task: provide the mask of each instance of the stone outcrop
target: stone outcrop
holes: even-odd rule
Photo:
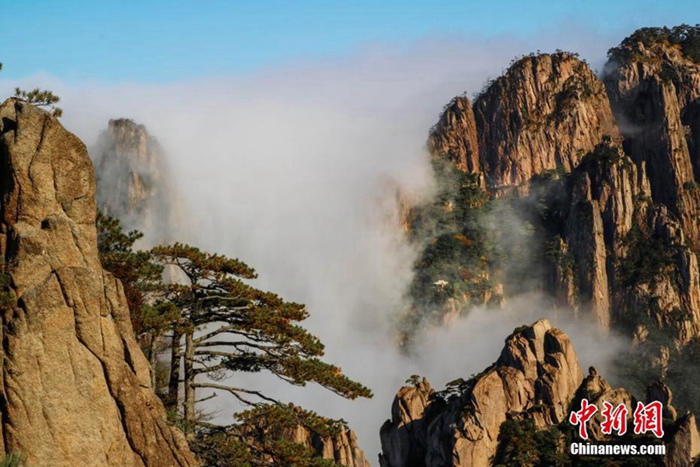
[[[2,449],[4,453],[21,452],[29,465],[77,466],[188,466],[197,464],[181,433],[167,423],[165,410],[151,387],[149,366],[134,338],[122,285],[102,269],[97,254],[95,188],[93,168],[84,144],[49,114],[17,99],[8,99],[0,108],[0,162],[1,166],[0,247],[9,284],[4,293],[13,299],[3,308],[2,344],[3,350],[0,408],[2,412]]]
[[[541,430],[556,427],[560,430],[556,449],[563,456],[568,455],[568,446],[561,432],[570,427],[569,414],[579,409],[584,398],[598,409],[593,418],[587,422],[588,441],[595,444],[620,443],[618,432],[607,435],[602,432],[604,401],[615,407],[623,403],[627,409],[628,434],[634,425],[633,416],[638,400],[625,388],[613,388],[592,366],[584,379],[573,346],[566,334],[550,325],[547,320],[539,320],[532,325],[516,329],[508,338],[498,360],[483,372],[466,381],[460,379],[448,384],[448,389],[436,392],[425,378],[411,377],[412,385],[401,388],[394,399],[390,419],[385,422],[380,431],[382,450],[379,461],[382,467],[464,466],[485,467],[500,462],[499,454],[505,444],[513,442],[518,450],[518,440],[504,439],[501,431],[506,421],[530,421],[534,430]],[[671,390],[659,381],[647,387],[646,402],[660,401],[664,408],[663,418],[666,432],[663,441],[668,451],[663,460],[665,466],[690,466],[700,453],[700,440],[694,414],[688,413],[677,420]],[[651,435],[645,442],[659,442]],[[624,442],[635,442],[633,436]]]
[[[504,75],[489,83],[473,104],[465,97],[457,97],[447,104],[427,143],[433,157],[450,161],[458,170],[475,174],[492,199],[514,192],[522,202],[520,224],[533,225],[542,239],[546,260],[524,269],[543,272],[539,278],[527,277],[540,290],[546,291],[558,306],[569,307],[576,316],[588,315],[604,332],[614,328],[628,333],[637,327],[636,343],[644,343],[650,327],[664,330],[676,346],[682,347],[700,335],[700,272],[698,268],[700,194],[700,63],[684,55],[682,48],[663,40],[648,44],[626,40],[612,51],[601,80],[573,54],[563,52],[528,56],[514,62]],[[480,272],[488,277],[501,278],[500,270]],[[464,302],[453,307],[461,312],[473,304]],[[508,292],[510,285],[496,280],[495,285]],[[488,238],[499,238],[504,232],[495,232]]]
[[[537,193],[530,193],[533,184],[543,185],[543,180],[562,178],[553,188],[564,193],[565,206],[558,195],[557,205],[550,209],[557,212],[559,224],[549,233],[558,255],[565,263],[557,263],[546,281],[547,286],[560,304],[589,313],[603,330],[611,327],[613,299],[611,285],[617,256],[609,254],[610,239],[621,240],[631,227],[636,200],[649,191],[643,168],[635,167],[621,150],[620,137],[603,84],[585,63],[572,54],[560,52],[525,57],[515,62],[505,74],[491,83],[476,100],[471,109],[469,99],[457,97],[445,109],[439,121],[431,131],[427,144],[433,157],[449,159],[458,169],[478,175],[479,184],[495,198],[512,191],[539,204],[543,187],[537,186]],[[575,173],[571,183],[562,179],[566,173]],[[494,288],[504,289],[503,285],[495,283]],[[539,264],[532,269],[543,269]]]
[[[435,392],[426,378],[416,380],[413,386],[405,386],[398,391],[391,408],[391,418],[382,427],[380,433],[382,447],[381,466],[402,466],[411,467],[424,465],[427,448],[425,436],[427,429],[425,417],[427,408],[433,399]]]
[[[603,414],[604,402],[607,402],[616,407],[623,403],[627,410],[627,418],[630,419],[635,410],[637,401],[632,394],[623,388],[613,389],[608,382],[591,367],[588,375],[582,382],[576,393],[572,407],[574,410],[578,410],[582,399],[586,399],[592,405],[597,406],[597,411],[593,418],[587,423],[587,431],[590,439],[600,442],[614,439],[618,434],[613,432],[613,435],[605,435],[602,431],[601,424],[604,420]]]
[[[434,155],[447,157],[455,162],[460,169],[484,175],[489,188],[497,195],[502,191],[517,188],[520,193],[526,192],[528,183],[534,176],[546,171],[559,170],[569,171],[576,167],[583,156],[601,142],[604,136],[617,137],[618,132],[603,85],[586,64],[570,53],[559,53],[524,57],[514,63],[504,75],[491,83],[470,109],[468,98],[455,98],[445,109],[438,123],[431,132],[428,145]]]
[[[676,411],[672,404],[673,398],[670,388],[661,381],[657,381],[648,387],[646,393],[646,403],[657,401],[662,402],[665,431],[664,442],[666,446],[666,454],[663,458],[663,465],[667,467],[683,467],[693,465],[700,454],[700,438],[695,417],[692,413],[687,413],[677,420]],[[638,402],[630,392],[623,388],[613,389],[606,380],[591,367],[588,375],[581,384],[572,403],[572,409],[578,409],[583,398],[587,399],[592,405],[596,406],[597,411],[593,418],[587,423],[587,431],[590,441],[597,444],[617,441],[619,435],[614,431],[609,435],[603,434],[601,425],[604,420],[602,413],[604,408],[603,402],[609,402],[614,408],[623,403],[627,410],[627,424],[629,433],[634,425],[634,412]]]
[[[416,382],[413,387],[404,387],[399,391],[392,407],[392,417],[381,428],[382,453],[380,460],[383,467],[438,465],[471,466],[487,466],[496,452],[500,428],[508,414],[519,414],[532,419],[538,428],[560,423],[568,417],[569,406],[583,378],[573,346],[568,337],[561,331],[552,327],[547,320],[541,320],[530,326],[516,330],[507,340],[499,359],[482,373],[467,381],[458,381],[445,391],[435,393],[426,380]]]
[[[611,324],[612,289],[615,282],[616,252],[620,252],[620,246],[633,225],[634,214],[639,202],[648,192],[648,187],[643,182],[643,175],[615,143],[608,140],[598,146],[584,157],[571,174],[568,186],[554,188],[567,193],[568,203],[563,207],[564,215],[557,235],[564,239],[564,245],[558,246],[567,262],[557,264],[558,280],[556,294],[561,295],[565,292],[570,306],[576,309],[581,307],[592,313],[600,329],[607,331]]]
[[[692,413],[687,413],[676,423],[675,430],[667,446],[667,453],[664,464],[668,467],[682,467],[694,465],[700,455],[700,438],[695,417]]]
[[[514,294],[532,291],[543,292],[559,310],[568,308],[574,317],[596,323],[601,332],[618,331],[630,337],[634,348],[624,370],[633,378],[664,378],[668,386],[652,386],[647,397],[664,402],[667,420],[676,420],[678,442],[685,454],[695,451],[697,428],[673,409],[669,387],[678,388],[678,407],[697,407],[697,400],[686,391],[698,368],[687,355],[694,355],[700,332],[700,221],[700,48],[697,43],[700,27],[640,30],[611,50],[601,80],[572,53],[530,55],[514,62],[504,75],[490,82],[472,103],[465,97],[456,97],[446,107],[427,139],[438,182],[459,193],[482,189],[489,202],[486,209],[466,209],[458,203],[444,203],[449,217],[418,206],[418,214],[437,213],[421,221],[430,228],[436,223],[443,229],[428,229],[423,258],[442,254],[433,247],[445,238],[463,239],[485,262],[464,264],[469,252],[456,259],[446,248],[443,262],[417,261],[415,284],[435,271],[435,264],[452,273],[453,292],[438,303],[451,303],[451,310],[431,306],[429,292],[412,298],[411,310],[440,324],[448,315],[464,313],[476,305],[458,295],[475,275],[490,278],[489,285],[500,287],[506,300]],[[415,421],[422,411],[393,413],[383,430],[383,442],[390,447],[384,456],[384,465],[394,465],[409,454],[401,446],[421,449],[429,456],[437,423],[441,397],[425,393],[430,401],[419,424]],[[418,457],[440,463],[469,462],[476,451],[491,452],[494,447],[482,416],[476,432],[466,421],[475,409],[453,417],[449,423],[465,427],[466,450],[458,450],[458,435],[441,437],[445,457]],[[612,388],[598,374],[587,377],[579,391],[594,402],[609,400],[630,405],[635,401],[628,391]],[[524,245],[533,254],[523,264],[509,264],[507,256],[518,249],[498,246],[503,239],[511,245]],[[421,426],[424,434],[407,445],[403,440],[415,431],[407,427]],[[445,164],[464,177],[441,177]],[[472,382],[477,386],[493,375],[493,368]],[[445,199],[441,184],[432,205],[437,205]],[[687,465],[689,457],[677,457],[668,465]],[[526,411],[526,418],[549,424],[535,413]],[[518,229],[523,228],[528,236],[519,244]],[[470,383],[461,393],[472,396],[474,389]],[[493,212],[510,221],[495,223]]]
[[[310,446],[315,452],[317,456],[323,459],[330,460],[345,467],[370,467],[370,463],[367,460],[364,453],[358,444],[356,432],[348,428],[340,431],[337,435],[325,437],[311,433],[306,429],[302,427],[298,427],[292,432],[286,434],[286,437],[295,442]]]
[[[98,206],[103,213],[120,220],[126,232],[135,229],[144,233],[146,245],[152,245],[174,241],[171,237],[174,226],[182,224],[180,211],[181,205],[176,193],[170,182],[171,177],[164,151],[156,139],[149,134],[145,126],[137,124],[130,119],[110,119],[107,129],[101,133],[96,144],[90,151],[94,163],[97,182],[97,196]]]
[[[461,96],[453,99],[444,110],[436,126],[431,130],[428,142],[428,147],[431,153],[444,155],[456,165],[462,171],[473,173],[480,173],[482,165],[479,155],[479,144],[475,117],[472,104],[467,97]]]
[[[700,65],[684,56],[679,48],[663,43],[645,45],[639,42],[635,44],[625,44],[616,49],[605,69],[604,81],[615,115],[625,138],[625,150],[638,165],[645,164],[650,175],[651,192],[654,202],[665,205],[678,219],[687,236],[696,244],[700,239],[700,224],[698,220],[700,205],[700,191],[696,188],[700,177],[698,169],[700,132]]]

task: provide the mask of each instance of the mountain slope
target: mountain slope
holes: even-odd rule
[[[16,99],[9,99],[0,106],[0,162],[2,166],[1,243],[5,278],[3,322],[2,396],[1,400],[3,452],[21,452],[30,465],[152,466],[197,465],[181,433],[167,423],[164,408],[150,386],[150,368],[134,338],[124,295],[120,283],[102,269],[97,255],[95,192],[93,168],[84,145],[48,113]]]

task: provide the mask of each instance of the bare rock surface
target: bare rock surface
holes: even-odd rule
[[[533,419],[538,428],[562,422],[568,417],[569,406],[583,378],[573,346],[567,335],[555,328],[546,320],[540,320],[532,325],[519,329],[507,338],[504,349],[496,362],[482,373],[467,381],[460,380],[445,391],[435,393],[426,380],[416,381],[413,387],[404,387],[398,393],[392,407],[392,418],[385,423],[381,430],[382,450],[381,465],[385,467],[439,465],[470,466],[487,466],[497,450],[500,427],[509,413],[521,414]]]
[[[150,368],[134,338],[126,302],[120,283],[102,269],[97,255],[95,189],[93,167],[84,144],[48,113],[16,99],[9,99],[0,106],[0,150],[1,178],[0,247],[15,303],[3,310],[3,350],[1,396],[3,452],[22,452],[29,465],[74,466],[189,466],[198,464],[180,432],[167,423],[165,410],[150,386]]]
[[[291,440],[313,448],[317,456],[323,459],[329,460],[345,467],[370,467],[371,464],[367,460],[363,451],[359,446],[356,433],[350,429],[341,430],[337,435],[324,437],[310,432],[306,429],[302,427],[298,427],[291,432],[284,435]]]
[[[103,213],[120,220],[126,231],[136,229],[144,233],[144,242],[150,246],[173,241],[173,229],[185,229],[182,203],[171,181],[172,177],[165,151],[144,125],[140,125],[129,119],[122,118],[109,120],[107,129],[101,133],[95,146],[90,148],[90,153],[94,162],[97,185],[97,203]]]
[[[473,107],[475,125],[469,123],[469,112],[464,112],[464,124],[447,127],[452,131],[467,131],[464,137],[466,152],[476,153],[472,141],[478,140],[479,165],[466,164],[466,170],[484,173],[489,187],[497,194],[501,191],[519,187],[522,194],[526,190],[526,186],[533,177],[545,171],[559,169],[569,171],[576,167],[584,155],[602,141],[604,136],[618,137],[618,132],[603,85],[586,63],[568,52],[527,56],[515,62],[503,76],[495,80],[476,100]],[[444,134],[439,139],[436,135],[432,140],[459,140]],[[442,119],[448,119],[454,107],[448,107]],[[452,149],[454,147],[434,145],[437,150]]]
[[[543,204],[546,220],[524,217],[521,222],[538,224],[547,243],[544,248],[555,258],[550,264],[535,264],[531,267],[543,271],[538,284],[561,306],[570,308],[575,316],[586,315],[603,331],[639,329],[637,343],[643,344],[650,328],[663,329],[680,348],[700,335],[700,273],[697,256],[700,251],[700,103],[700,64],[683,54],[679,47],[663,42],[650,45],[625,42],[615,50],[600,79],[576,55],[564,52],[526,56],[513,62],[503,76],[491,81],[473,103],[460,95],[447,105],[427,141],[433,158],[445,158],[463,172],[476,173],[492,200],[513,192],[526,203]],[[468,305],[457,302],[454,307],[460,314]],[[507,291],[510,284],[497,284]],[[500,271],[486,271],[495,277]],[[653,258],[642,258],[653,251]]]
[[[613,59],[607,64],[604,80],[616,118],[625,137],[625,149],[637,164],[645,164],[650,177],[651,189],[654,201],[667,206],[678,219],[687,236],[697,243],[700,239],[700,226],[698,219],[700,204],[700,190],[695,189],[700,178],[699,161],[700,114],[698,110],[700,103],[700,65],[684,56],[677,47],[664,44],[644,45],[640,43],[625,47],[629,58],[624,60]]]

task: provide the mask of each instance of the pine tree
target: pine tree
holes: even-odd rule
[[[226,382],[227,377],[237,372],[268,372],[293,385],[302,386],[313,381],[345,398],[371,397],[371,390],[345,376],[340,368],[322,361],[324,347],[320,340],[298,324],[309,316],[304,305],[285,301],[276,294],[259,290],[243,282],[257,278],[255,271],[243,262],[181,244],[157,247],[148,252],[133,250],[134,243],[143,235],[137,231],[124,233],[118,221],[98,213],[98,244],[103,267],[122,281],[129,305],[136,334],[151,343],[161,340],[166,333],[170,336],[170,376],[164,402],[186,433],[193,449],[210,465],[286,465],[321,466],[334,464],[318,457],[314,449],[292,441],[292,435],[301,427],[311,436],[330,437],[347,428],[345,422],[328,419],[315,413],[275,399],[254,388],[232,386]],[[196,394],[203,389],[228,393],[250,408],[235,415],[237,422],[228,426],[215,426],[198,419]],[[147,349],[153,367],[157,365],[157,348]],[[164,284],[163,271],[167,269],[172,280]],[[178,396],[184,384],[184,400],[180,401]]]
[[[156,371],[158,365],[157,358],[165,333],[170,331],[173,323],[179,319],[179,311],[169,302],[164,299],[164,286],[162,280],[163,266],[154,262],[150,253],[133,249],[134,243],[144,236],[136,230],[124,233],[118,220],[104,215],[98,211],[97,221],[99,257],[103,267],[121,281],[130,311],[132,325],[135,334],[152,366],[152,385],[157,390]]]
[[[242,279],[256,279],[256,272],[243,262],[220,255],[207,253],[194,247],[177,243],[170,246],[154,248],[151,252],[158,264],[174,266],[183,274],[184,281],[167,285],[166,297],[180,312],[180,318],[173,326],[173,351],[171,366],[170,396],[175,399],[179,388],[179,368],[182,360],[184,387],[184,420],[187,425],[196,424],[195,395],[198,388],[225,391],[244,404],[253,407],[259,407],[265,404],[284,405],[256,390],[219,383],[234,372],[268,372],[293,385],[304,386],[308,382],[315,382],[345,398],[371,397],[369,389],[343,375],[341,369],[320,360],[325,348],[319,339],[297,324],[309,317],[305,305],[285,301],[274,293],[261,291],[247,284]],[[203,375],[216,382],[204,381]]]
[[[26,91],[19,88],[15,88],[15,97],[19,98],[33,105],[48,107],[51,111],[52,115],[58,118],[62,116],[63,110],[55,105],[61,100],[58,96],[54,95],[51,91],[36,88],[30,91]]]
[[[15,97],[19,98],[32,105],[48,107],[51,111],[52,115],[58,118],[62,116],[63,110],[55,105],[60,102],[60,98],[48,90],[42,90],[38,88],[28,91],[23,90],[18,87],[15,90]],[[3,67],[2,63],[0,63],[0,72]]]

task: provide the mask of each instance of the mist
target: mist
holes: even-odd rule
[[[49,76],[37,76],[14,82],[0,81],[0,92],[9,96],[13,87],[47,87],[63,98],[64,125],[91,146],[110,118],[127,117],[145,125],[165,149],[185,220],[172,237],[212,251],[238,258],[255,267],[260,277],[252,285],[276,292],[287,300],[305,303],[311,315],[305,326],[327,344],[326,360],[341,366],[346,374],[370,387],[376,396],[370,400],[346,401],[318,387],[292,388],[286,383],[257,375],[234,375],[235,380],[263,385],[269,394],[349,422],[370,460],[377,461],[380,425],[390,416],[392,397],[411,374],[425,375],[436,386],[480,371],[497,359],[505,339],[514,327],[546,317],[570,334],[583,366],[595,363],[599,367],[616,349],[598,342],[597,333],[583,321],[574,322],[567,313],[554,311],[535,295],[510,299],[504,310],[477,309],[448,329],[435,329],[410,357],[399,352],[393,340],[393,319],[401,306],[416,252],[405,240],[398,222],[395,195],[397,186],[417,200],[430,195],[432,179],[424,143],[443,106],[455,95],[477,93],[487,79],[499,76],[515,56],[538,50],[549,53],[558,48],[577,51],[596,68],[601,68],[607,48],[618,43],[624,32],[615,37],[584,30],[562,28],[533,38],[432,38],[406,45],[371,45],[346,56],[304,59],[243,76],[155,85],[121,83],[64,83]],[[206,407],[220,423],[231,423],[231,415],[242,407],[222,394]]]

